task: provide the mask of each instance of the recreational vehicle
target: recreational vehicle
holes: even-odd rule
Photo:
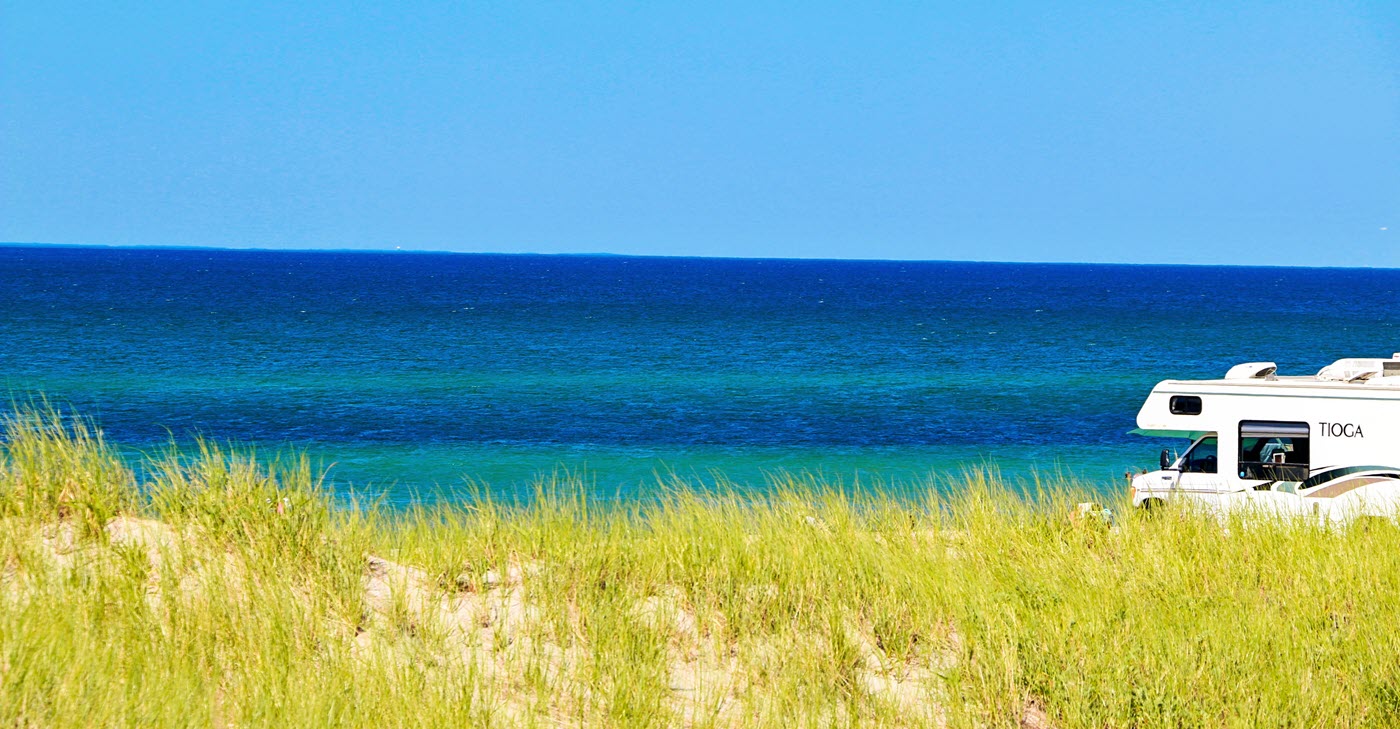
[[[1158,470],[1131,478],[1133,505],[1150,508],[1178,499],[1189,499],[1221,512],[1243,507],[1338,522],[1361,516],[1395,517],[1400,504],[1400,352],[1389,359],[1352,358],[1339,360],[1310,376],[1279,376],[1273,362],[1249,362],[1232,367],[1221,380],[1163,381],[1154,387],[1137,415],[1137,434],[1189,439],[1192,443],[1179,455],[1163,449]]]

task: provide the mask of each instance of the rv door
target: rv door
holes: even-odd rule
[[[1218,438],[1216,433],[1208,433],[1196,441],[1177,461],[1172,470],[1166,472],[1167,477],[1175,479],[1172,488],[1174,493],[1185,497],[1213,503],[1224,488],[1225,482],[1219,472]]]

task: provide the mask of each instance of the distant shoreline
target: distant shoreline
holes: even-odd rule
[[[1090,267],[1137,269],[1150,268],[1173,269],[1278,269],[1283,270],[1388,271],[1400,268],[1378,266],[1288,266],[1257,264],[1222,264],[1167,262],[1021,261],[982,260],[974,259],[895,259],[743,256],[666,255],[631,253],[591,252],[485,251],[466,251],[388,247],[376,248],[233,247],[178,244],[129,244],[0,242],[0,248],[123,250],[140,251],[181,251],[247,253],[330,254],[488,256],[601,259],[677,260],[768,262],[781,263],[932,264],[1003,266]]]

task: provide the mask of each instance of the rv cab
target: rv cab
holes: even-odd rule
[[[1400,506],[1400,354],[1387,360],[1358,358],[1340,360],[1309,376],[1279,376],[1273,362],[1249,362],[1231,368],[1221,380],[1165,381],[1155,386],[1138,413],[1136,434],[1186,440],[1190,444],[1179,454],[1164,448],[1157,470],[1132,478],[1133,505],[1147,508],[1183,499],[1223,512],[1245,508],[1342,522],[1360,515],[1394,518]]]
[[[1164,467],[1161,480],[1178,490],[1185,489],[1217,491],[1220,483],[1219,472],[1218,437],[1213,433],[1197,438],[1183,454]]]

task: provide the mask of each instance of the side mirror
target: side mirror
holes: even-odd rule
[[[1169,449],[1164,448],[1160,453],[1159,461],[1161,470],[1166,470],[1171,466],[1172,460]]]

